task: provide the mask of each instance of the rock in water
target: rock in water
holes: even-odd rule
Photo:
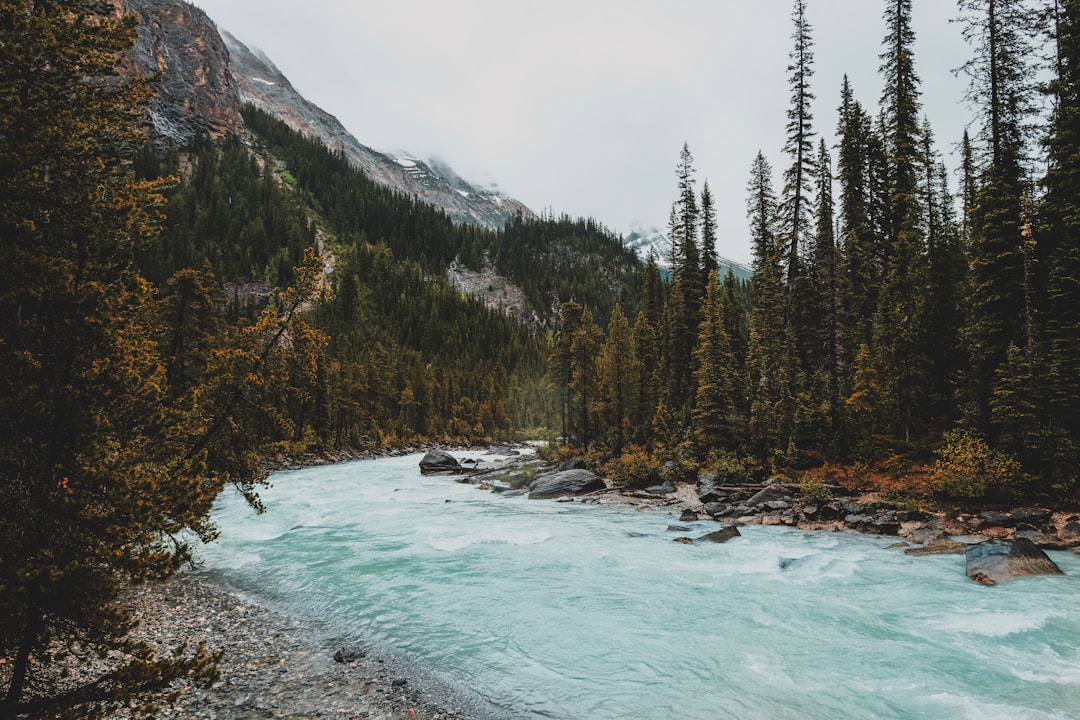
[[[709,542],[722,543],[734,537],[742,535],[736,526],[731,525],[697,538],[696,542]]]
[[[966,552],[966,575],[980,583],[990,585],[1018,577],[1033,575],[1056,574],[1063,574],[1060,568],[1039,548],[1027,538],[1019,538],[1013,541],[994,540],[968,545]]]
[[[578,495],[607,488],[605,484],[601,478],[590,471],[581,469],[572,469],[536,478],[530,487],[529,499],[547,499],[570,495]]]
[[[457,473],[462,471],[463,469],[459,462],[447,452],[440,450],[432,450],[425,454],[420,463],[420,469],[422,474],[426,475],[440,473]]]

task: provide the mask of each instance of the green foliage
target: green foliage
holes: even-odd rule
[[[805,474],[799,478],[799,495],[808,502],[821,502],[830,500],[832,497],[832,492],[826,484],[823,478],[817,475]]]
[[[1020,478],[1021,469],[1017,460],[1003,452],[992,449],[983,438],[971,432],[962,430],[946,433],[944,446],[938,451],[938,459],[933,468],[931,481],[935,491],[950,497],[981,498],[1006,491]]]
[[[601,472],[627,490],[643,489],[658,484],[662,481],[662,475],[663,469],[661,463],[649,454],[645,448],[638,446],[633,446],[601,467]]]

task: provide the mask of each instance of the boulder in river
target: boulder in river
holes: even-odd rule
[[[736,525],[729,525],[722,528],[721,529],[697,538],[696,542],[709,542],[722,543],[734,537],[742,536]]]
[[[966,575],[981,584],[990,585],[1018,577],[1033,575],[1056,574],[1063,574],[1060,568],[1039,548],[1027,538],[1019,538],[1013,541],[1001,540],[992,540],[968,545],[966,552]]]
[[[604,481],[598,476],[590,471],[582,469],[572,469],[537,477],[530,486],[529,499],[548,499],[571,495],[578,495],[607,488]]]
[[[448,453],[442,450],[432,450],[427,452],[420,462],[420,467],[421,473],[425,475],[443,473],[459,473],[464,470],[458,460]]]

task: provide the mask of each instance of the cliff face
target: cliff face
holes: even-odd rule
[[[443,209],[456,221],[492,228],[500,228],[517,213],[532,218],[533,212],[518,201],[505,197],[496,191],[476,188],[464,180],[443,163],[427,163],[409,156],[393,156],[376,151],[364,145],[345,129],[338,119],[299,94],[280,70],[263,53],[249,48],[226,31],[222,31],[241,99],[280,119],[295,130],[320,140],[332,150],[343,152],[352,163],[377,182],[414,196]]]
[[[240,113],[241,101],[230,68],[228,51],[215,25],[204,12],[186,3],[175,0],[119,0],[126,12],[138,12],[141,21],[135,48],[127,61],[127,69],[144,75],[161,74],[161,82],[149,113],[152,138],[171,140],[183,146],[190,144],[200,131],[214,137],[242,133],[243,123]]]

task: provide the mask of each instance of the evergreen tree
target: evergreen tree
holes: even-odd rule
[[[811,304],[817,315],[814,337],[815,344],[810,366],[819,378],[816,386],[821,394],[814,399],[814,405],[825,408],[825,429],[831,436],[838,426],[840,415],[841,372],[840,339],[842,332],[839,305],[839,268],[834,230],[834,215],[831,156],[822,138],[817,159],[818,174],[816,188],[818,203],[813,262],[814,272],[813,300]]]
[[[793,415],[791,343],[785,318],[786,303],[782,273],[782,250],[775,231],[777,204],[772,186],[771,167],[759,151],[752,166],[749,187],[748,207],[753,253],[753,305],[750,316],[747,367],[750,406],[749,429],[751,448],[760,458],[765,459],[778,448],[786,448],[791,438]]]
[[[925,326],[924,311],[926,272],[924,227],[919,193],[922,162],[920,139],[918,78],[914,69],[914,33],[911,26],[911,0],[888,0],[885,15],[887,28],[881,69],[885,83],[883,98],[885,142],[889,157],[888,184],[889,199],[887,256],[878,302],[873,341],[874,361],[889,372],[881,377],[892,411],[892,426],[901,437],[909,438],[921,425],[926,386],[927,362],[923,355]]]
[[[717,230],[714,201],[707,180],[703,185],[700,204],[701,224],[701,247],[703,280],[702,285],[707,288],[710,277],[718,272],[717,244],[716,228]]]
[[[87,1],[58,3],[0,1],[0,195],[0,257],[5,269],[0,284],[0,371],[8,390],[0,396],[4,430],[0,435],[0,588],[0,656],[10,661],[0,715],[91,719],[122,707],[148,708],[177,678],[212,681],[216,657],[204,648],[176,648],[168,655],[128,637],[134,621],[116,600],[127,582],[166,577],[191,559],[191,537],[209,540],[216,533],[207,516],[224,483],[231,482],[251,497],[264,474],[257,461],[265,447],[263,402],[278,369],[280,338],[303,334],[288,301],[316,299],[302,289],[288,295],[244,335],[217,346],[218,296],[206,287],[206,274],[179,275],[160,302],[151,284],[136,271],[135,254],[154,243],[167,181],[135,179],[130,167],[131,149],[144,141],[139,129],[151,93],[145,80],[120,78],[114,68],[135,41],[137,16],[117,14],[112,3]],[[109,662],[61,685],[50,663],[57,649],[78,647]]]
[[[597,406],[603,433],[610,438],[615,455],[621,454],[630,436],[632,418],[637,406],[639,393],[636,382],[640,375],[640,369],[634,350],[634,345],[629,324],[620,306],[616,304],[609,322],[606,339],[600,348],[597,362],[598,384]]]
[[[694,352],[696,394],[693,413],[694,419],[694,431],[699,450],[703,455],[714,449],[733,449],[739,446],[738,430],[742,424],[738,422],[734,378],[735,374],[734,359],[724,324],[723,291],[718,278],[714,273],[709,282],[698,343]]]
[[[873,318],[876,308],[883,256],[880,239],[873,229],[877,226],[872,215],[872,180],[871,155],[877,144],[872,120],[855,98],[849,82],[845,75],[841,93],[840,117],[837,131],[839,136],[837,170],[839,186],[839,257],[837,281],[839,328],[842,332],[839,349],[844,385],[849,391],[856,356],[860,347],[871,344]]]
[[[786,244],[787,290],[788,315],[791,319],[797,303],[802,300],[800,281],[800,263],[806,239],[811,235],[811,217],[812,208],[811,187],[815,173],[814,164],[814,137],[811,107],[815,97],[810,88],[810,80],[813,74],[813,44],[810,25],[806,17],[806,0],[795,0],[792,15],[795,28],[792,37],[794,46],[789,56],[788,76],[791,87],[790,105],[787,111],[786,139],[783,149],[792,162],[784,174],[784,185],[779,212],[781,238]]]

